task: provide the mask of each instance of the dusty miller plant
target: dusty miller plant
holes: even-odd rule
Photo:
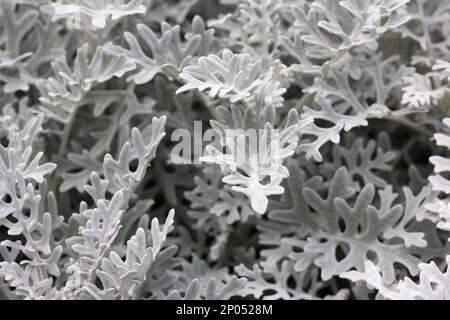
[[[0,0],[0,299],[111,299],[450,299],[450,37],[450,2],[435,0]],[[180,162],[173,152],[180,130],[195,138],[201,122],[200,134],[211,131],[218,139],[194,140],[192,145],[202,153]],[[262,131],[255,150],[246,141],[248,130]],[[232,140],[227,136],[228,131],[239,132]]]

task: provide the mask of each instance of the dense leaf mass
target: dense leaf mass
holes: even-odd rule
[[[450,299],[450,1],[435,0],[0,0],[0,299],[107,300],[154,299]]]

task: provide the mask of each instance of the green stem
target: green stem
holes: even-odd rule
[[[309,105],[313,102],[315,95],[316,94],[308,93],[304,93],[303,95],[296,105],[295,108],[299,113],[301,113],[303,107]]]
[[[75,108],[71,114],[68,122],[65,126],[63,131],[61,134],[61,139],[58,152],[58,155],[62,155],[66,153],[67,149],[68,142],[75,118],[78,108]]]
[[[421,127],[421,126],[411,122],[408,120],[403,118],[399,118],[387,117],[386,119],[391,120],[389,121],[395,122],[401,125],[406,127],[411,130],[431,137],[434,133],[430,131],[425,128]]]

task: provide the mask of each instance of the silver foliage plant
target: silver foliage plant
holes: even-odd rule
[[[0,273],[0,299],[8,299],[268,299],[450,299],[450,1],[433,0],[0,0]],[[203,153],[181,163],[173,155],[176,132],[181,129],[195,138],[198,122],[202,122],[201,134],[211,129],[218,139],[193,142]],[[245,141],[246,130],[263,130],[258,146],[268,139],[269,145],[259,153],[244,143],[249,158],[241,159],[235,141]],[[236,140],[227,138],[227,131],[240,132]],[[278,143],[270,132],[279,131]]]

